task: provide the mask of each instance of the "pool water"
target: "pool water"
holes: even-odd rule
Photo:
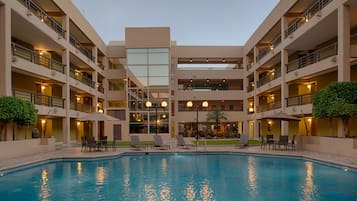
[[[295,158],[285,158],[243,155],[237,154],[152,154],[146,155],[137,154],[122,156],[117,158],[101,160],[63,161],[53,162],[3,174],[0,178],[0,201],[29,200],[63,200],[67,201],[112,200],[128,200],[132,201],[143,200],[207,200],[228,201],[232,200],[251,201],[339,201],[357,201],[357,171]]]

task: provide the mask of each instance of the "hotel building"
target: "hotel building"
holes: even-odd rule
[[[0,0],[0,89],[0,94],[4,96],[16,96],[34,103],[38,111],[38,122],[34,127],[38,128],[43,135],[57,145],[67,145],[73,143],[79,143],[83,135],[92,135],[96,138],[105,134],[109,139],[128,140],[130,135],[139,135],[142,140],[151,140],[153,134],[159,134],[168,139],[178,134],[190,137],[197,132],[202,136],[235,137],[243,133],[248,134],[250,139],[257,139],[269,133],[293,136],[298,135],[302,148],[309,149],[321,143],[319,138],[305,138],[301,136],[331,136],[329,120],[312,118],[312,94],[326,87],[330,82],[357,81],[357,0],[281,0],[243,46],[181,46],[171,39],[169,27],[133,28],[125,28],[125,41],[112,41],[106,44],[70,0]],[[82,122],[77,119],[98,110],[121,120],[108,122]],[[300,122],[290,122],[260,119],[281,111],[300,118]],[[218,124],[206,121],[207,114],[217,107],[224,112],[228,119]],[[332,136],[343,137],[343,122],[334,118],[332,125]],[[22,128],[14,135],[2,136],[2,140],[22,140],[31,138]],[[357,136],[357,117],[350,119],[350,131],[352,136]],[[351,140],[348,153],[356,152],[357,142]],[[202,107],[203,102],[208,103],[208,107]]]

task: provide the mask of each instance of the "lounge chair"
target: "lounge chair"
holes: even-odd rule
[[[242,134],[240,137],[239,143],[236,145],[240,148],[244,148],[248,146],[248,138],[249,138],[247,134]]]
[[[130,145],[130,146],[135,149],[140,149],[144,147],[140,144],[139,136],[130,136],[130,142],[131,140]]]
[[[183,136],[182,135],[178,135],[176,136],[177,142],[177,146],[180,147],[187,149],[190,147],[188,146],[195,146],[192,144],[187,144],[185,141]]]
[[[87,138],[84,136],[81,137],[81,142],[82,148],[81,146],[81,151],[86,151],[88,146],[87,145]]]
[[[89,136],[87,139],[87,145],[89,149],[90,152],[92,149],[93,147],[95,151],[98,151],[98,144],[95,140],[93,136]]]
[[[155,135],[153,136],[154,140],[154,147],[161,149],[169,149],[170,147],[170,146],[163,143],[162,137],[158,135]]]
[[[266,139],[262,136],[261,137],[261,149],[265,149],[267,145],[267,143]]]
[[[269,149],[271,144],[274,149],[275,144],[274,137],[274,135],[266,135],[266,145],[269,146]]]

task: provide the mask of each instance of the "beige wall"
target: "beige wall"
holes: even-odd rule
[[[126,48],[162,48],[166,47],[169,48],[170,46],[171,39],[170,38],[170,28],[168,27],[151,27],[149,28],[126,28],[125,31],[125,36]]]
[[[232,58],[238,57],[242,58],[243,56],[243,46],[173,46],[171,52],[171,56],[174,57],[178,58],[182,57],[187,58],[197,58],[195,57],[201,58],[210,57],[227,58],[231,57]]]

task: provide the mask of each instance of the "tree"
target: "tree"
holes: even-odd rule
[[[207,114],[206,121],[211,121],[212,119],[215,123],[216,135],[217,137],[218,130],[218,126],[222,120],[227,120],[227,118],[222,110],[218,108],[214,108],[213,110],[208,113]]]
[[[33,104],[31,102],[27,101],[22,101],[23,107],[23,113],[20,118],[20,119],[17,120],[17,124],[21,126],[27,126],[25,133],[25,140],[27,137],[27,133],[29,126],[35,124],[37,120],[37,110]]]
[[[333,83],[329,85],[324,89],[316,93],[313,98],[313,116],[320,118],[330,118],[330,130],[332,130],[332,126],[331,123],[333,118],[339,118],[342,120],[344,128],[344,136],[349,137],[349,129],[348,122],[351,117],[357,115],[357,82],[336,82],[338,83]]]
[[[12,123],[16,123],[17,120],[20,119],[21,115],[23,112],[23,107],[22,102],[19,98],[12,96],[2,96],[4,97],[0,97],[0,122],[1,134],[4,134],[4,136],[0,138],[3,140],[7,140],[7,126]],[[2,131],[5,129],[5,132]]]
[[[33,105],[33,104],[27,101],[24,101],[14,96],[3,96],[1,97],[0,98],[0,133],[1,135],[0,139],[3,140],[7,140],[7,127],[9,124],[13,124],[13,139],[15,139],[15,135],[14,131],[15,127],[16,124],[23,125],[30,125],[36,123],[37,111]]]

